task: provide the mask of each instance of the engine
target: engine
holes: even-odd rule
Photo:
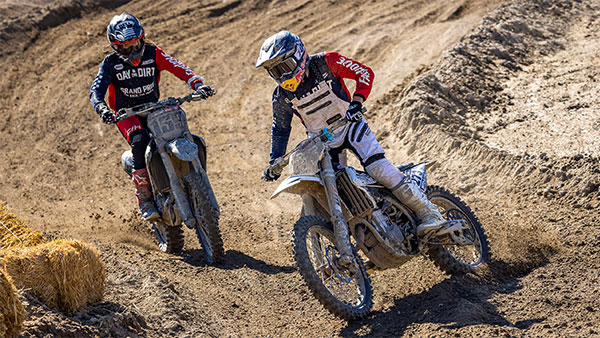
[[[379,246],[383,247],[391,254],[396,257],[410,255],[416,250],[416,243],[414,243],[414,222],[407,209],[401,205],[388,193],[386,189],[365,173],[357,173],[353,168],[347,167],[337,173],[336,181],[339,195],[343,203],[355,218],[352,223],[361,223],[365,228],[365,244],[367,250]]]

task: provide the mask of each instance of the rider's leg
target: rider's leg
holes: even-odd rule
[[[136,195],[141,214],[143,219],[147,221],[158,219],[160,215],[155,205],[152,192],[150,186],[147,168],[133,170],[132,174],[132,178],[136,189]]]
[[[421,236],[431,231],[441,229],[446,222],[436,206],[432,203],[429,200],[423,191],[413,182],[407,178],[395,187],[390,189],[396,198],[415,212],[420,221],[417,227],[417,233]]]
[[[376,161],[370,164],[365,167],[366,171],[374,178],[391,190],[395,197],[412,210],[420,220],[420,222],[417,227],[417,234],[423,235],[430,231],[439,229],[443,227],[445,221],[436,206],[428,200],[427,196],[423,192],[415,183],[403,174],[385,158]]]
[[[414,212],[420,221],[417,227],[418,234],[422,235],[430,231],[439,229],[443,226],[445,221],[436,206],[428,200],[427,196],[408,178],[396,167],[391,164],[384,155],[384,151],[375,137],[364,119],[350,128],[347,137],[349,143],[349,147],[359,158],[365,169],[369,175],[388,188],[394,195],[397,198]]]
[[[136,191],[136,195],[143,220],[153,220],[160,217],[154,201],[145,161],[145,150],[150,141],[150,136],[147,130],[143,128],[137,117],[134,116],[118,123],[117,125],[125,138],[132,147],[133,163],[132,179],[134,183]]]

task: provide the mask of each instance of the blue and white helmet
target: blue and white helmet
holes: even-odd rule
[[[265,40],[260,50],[260,54],[257,60],[256,67],[264,67],[272,78],[285,89],[289,91],[295,91],[302,80],[307,68],[307,54],[303,43],[298,36],[287,31],[281,31]]]
[[[107,37],[111,46],[121,58],[128,62],[140,59],[144,51],[144,40],[145,32],[139,20],[133,15],[126,13],[122,13],[122,14],[114,16],[107,27]]]

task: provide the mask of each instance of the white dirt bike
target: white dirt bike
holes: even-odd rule
[[[386,188],[366,173],[350,167],[334,168],[327,141],[333,139],[332,132],[347,123],[346,119],[340,119],[313,137],[303,141],[289,153],[275,160],[271,167],[274,173],[280,174],[285,166],[291,163],[290,171],[292,175],[283,181],[270,198],[276,197],[283,192],[301,195],[302,199],[301,217],[293,226],[293,247],[296,264],[308,287],[325,308],[338,317],[348,320],[356,320],[365,317],[370,311],[374,300],[368,272],[398,267],[420,254],[425,254],[442,270],[450,274],[457,274],[475,271],[489,259],[489,244],[481,224],[471,209],[457,196],[440,186],[427,186],[426,168],[433,162],[403,165],[398,168],[419,186],[447,220],[444,228],[430,233],[421,238],[417,235],[416,226],[419,221],[414,213],[404,205]],[[353,258],[351,264],[343,264],[340,253],[349,253]]]
[[[184,102],[200,100],[204,98],[197,92],[180,98],[170,98],[157,102],[121,109],[117,113],[117,122],[135,115],[147,118],[147,125],[152,137],[144,155],[152,187],[155,202],[161,215],[160,219],[151,222],[155,238],[161,251],[176,254],[182,250],[184,242],[182,224],[195,231],[208,264],[219,263],[224,257],[223,243],[218,225],[220,210],[206,172],[206,146],[203,139],[189,131],[185,111],[179,106]],[[131,176],[133,165],[132,153],[129,149],[122,156],[122,168]]]

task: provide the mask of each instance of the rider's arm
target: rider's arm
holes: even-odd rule
[[[170,72],[179,78],[187,83],[190,89],[195,89],[195,85],[198,83],[203,83],[204,79],[196,74],[187,66],[177,59],[169,55],[157,46],[156,47],[156,63],[158,71],[166,70]]]
[[[291,124],[294,113],[294,111],[291,105],[285,101],[284,97],[277,95],[278,90],[280,87],[278,86],[273,95],[273,120],[271,136],[271,144],[270,163],[272,164],[275,159],[285,154],[291,130]]]
[[[374,74],[371,68],[359,62],[335,52],[329,52],[324,55],[327,64],[335,78],[342,79],[340,78],[352,79],[356,81],[356,87],[353,98],[361,97],[363,101],[366,100],[372,88]]]
[[[104,98],[107,91],[111,83],[113,67],[109,66],[108,57],[103,60],[100,66],[98,73],[95,78],[91,86],[90,91],[90,100],[93,107],[98,113],[98,106],[101,104],[106,104]]]

